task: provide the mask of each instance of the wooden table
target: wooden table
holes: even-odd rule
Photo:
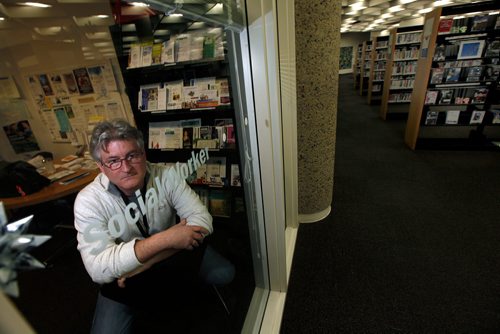
[[[93,181],[95,177],[100,173],[99,169],[87,170],[79,169],[75,173],[53,182],[49,185],[39,191],[29,195],[17,197],[5,198],[0,198],[0,200],[3,204],[6,210],[17,209],[54,200],[58,199],[77,192],[84,188],[88,184]],[[87,172],[89,172],[89,174],[70,183],[63,185],[60,182]]]

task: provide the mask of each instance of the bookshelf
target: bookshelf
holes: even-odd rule
[[[170,39],[160,45],[146,42],[138,43],[132,47],[128,56],[124,53],[120,59],[120,66],[136,125],[140,129],[144,136],[148,161],[172,166],[190,185],[207,207],[214,219],[214,224],[226,226],[232,230],[237,226],[243,231],[247,229],[245,208],[244,193],[240,176],[241,165],[237,142],[238,134],[238,127],[232,102],[230,67],[225,55],[223,27],[213,27],[209,29],[172,31]],[[120,26],[113,27],[115,44],[120,42]],[[152,54],[152,45],[157,46],[158,50]]]
[[[378,36],[373,39],[372,43],[373,47],[373,52],[371,52],[371,66],[368,89],[367,98],[368,104],[381,104],[384,83],[389,43],[389,36]]]
[[[498,11],[499,7],[498,2],[491,1],[458,6],[438,8],[426,15],[424,26],[424,33],[412,98],[405,134],[405,143],[413,150],[421,148],[436,149],[444,148],[461,149],[499,149],[491,142],[500,139],[500,97],[498,83],[499,78],[500,40],[500,25]]]
[[[380,117],[385,120],[391,118],[406,118],[408,113],[417,67],[418,54],[420,46],[422,33],[422,26],[415,26],[413,27],[403,27],[391,29],[390,33],[389,52],[385,74],[380,112]]]
[[[360,85],[361,75],[361,67],[363,48],[363,43],[359,43],[361,44],[358,44],[357,49],[355,53],[354,72],[354,88],[355,90],[359,89]]]
[[[372,41],[365,41],[363,43],[361,60],[360,65],[360,77],[359,94],[362,96],[366,95],[368,91],[369,80],[370,76],[372,59],[371,57],[372,53]]]

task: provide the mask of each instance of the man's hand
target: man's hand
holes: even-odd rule
[[[204,236],[209,232],[204,228],[199,226],[195,226],[187,225],[186,219],[181,219],[181,221],[164,232],[164,233],[168,233],[169,237],[168,236],[169,243],[171,248],[178,249],[186,249],[191,250],[195,247],[198,247],[203,241]]]

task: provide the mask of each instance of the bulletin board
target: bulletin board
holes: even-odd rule
[[[118,90],[113,70],[110,64],[99,64],[91,66],[70,68],[51,72],[30,74],[25,77],[34,103],[37,107],[37,111],[41,121],[46,127],[52,142],[75,143],[83,144],[85,140],[85,135],[88,128],[89,120],[97,119],[125,118],[125,111],[121,96]]]

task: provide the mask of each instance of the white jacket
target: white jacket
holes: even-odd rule
[[[131,224],[127,223],[125,218],[126,204],[117,190],[105,175],[101,173],[96,177],[94,181],[81,190],[75,201],[74,210],[75,220],[74,224],[77,230],[78,249],[81,254],[85,267],[94,282],[101,284],[110,282],[134,270],[142,265],[137,258],[134,251],[135,240],[144,238],[135,223]],[[147,221],[150,229],[148,233],[153,234],[166,229],[175,224],[175,215],[186,219],[189,225],[196,225],[204,227],[209,233],[213,233],[212,217],[197,195],[181,177],[176,173],[174,168],[170,168],[147,162],[147,169],[149,176],[147,187],[147,192],[155,192],[159,197],[158,205],[154,205],[154,197],[146,196],[145,205]],[[129,214],[129,218],[138,216],[142,218],[141,209],[135,206],[134,214]],[[113,222],[109,223],[114,215]],[[162,189],[158,189],[159,183]]]

